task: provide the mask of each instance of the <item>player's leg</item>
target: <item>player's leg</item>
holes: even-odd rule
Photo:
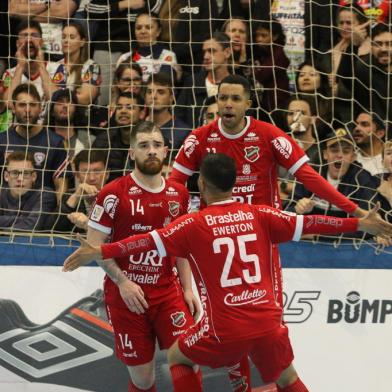
[[[158,340],[159,345],[161,349],[169,349],[176,341],[177,337],[189,329],[195,322],[184,300],[181,288],[175,280],[171,293],[165,296],[165,301],[163,301],[154,309],[150,310],[150,318],[152,321],[154,330]],[[200,368],[198,365],[194,365],[193,370],[197,377],[200,386],[202,381],[202,376]]]
[[[194,371],[194,363],[181,352],[178,345],[178,340],[169,348],[167,355],[171,373],[174,387],[174,392],[202,392],[202,387],[198,375]]]
[[[240,362],[233,366],[227,368],[228,375],[231,386],[234,392],[250,392],[251,388],[250,369],[249,360],[247,356],[244,356]]]
[[[135,366],[128,366],[128,371],[130,375],[130,379],[128,387],[128,392],[138,392],[142,391],[154,392],[156,391],[155,382],[155,361],[153,360],[147,363]]]
[[[277,381],[276,381],[278,392],[309,392],[307,388],[298,376],[297,372],[294,368],[293,364],[289,364],[291,365],[285,369],[281,374]]]

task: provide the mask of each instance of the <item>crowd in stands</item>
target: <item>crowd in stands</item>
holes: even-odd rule
[[[337,189],[365,209],[380,201],[382,215],[392,223],[392,150],[390,125],[392,118],[392,39],[390,1],[334,1],[212,0],[189,0],[55,0],[49,1],[9,0],[0,4],[0,164],[2,172],[0,186],[0,231],[42,231],[60,233],[84,230],[95,196],[104,184],[132,170],[133,163],[128,154],[132,127],[140,121],[149,120],[161,127],[169,150],[168,167],[191,130],[218,119],[217,92],[220,81],[231,73],[247,77],[252,87],[252,104],[249,115],[275,124],[294,137],[309,157],[313,167]],[[316,213],[342,216],[343,212],[314,196],[284,170],[280,170],[281,195],[287,209],[303,214]]]

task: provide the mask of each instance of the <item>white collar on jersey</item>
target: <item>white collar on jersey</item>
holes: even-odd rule
[[[250,125],[251,121],[249,116],[245,116],[246,122],[246,124],[242,131],[240,133],[233,135],[234,134],[229,134],[224,131],[222,127],[222,122],[221,124],[222,119],[220,117],[218,120],[218,126],[219,130],[222,134],[224,136],[229,139],[235,139],[239,138],[244,135],[247,131]]]
[[[212,203],[209,205],[221,205],[228,204],[236,202],[236,200],[232,199],[229,199],[225,200],[217,202]]]
[[[161,176],[162,182],[161,186],[157,188],[153,189],[148,187],[139,181],[135,176],[133,172],[131,172],[130,176],[138,186],[148,192],[153,193],[158,193],[162,192],[166,185],[165,179]]]

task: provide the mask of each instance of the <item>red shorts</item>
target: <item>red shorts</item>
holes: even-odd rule
[[[117,357],[128,366],[134,366],[144,364],[150,362],[153,358],[155,350],[155,340],[157,339],[161,349],[166,349],[170,347],[178,337],[195,323],[183,298],[182,291],[177,289],[173,284],[173,290],[170,295],[166,295],[161,302],[149,307],[145,314],[141,315],[131,312],[127,309],[106,304],[108,317],[113,327],[115,339],[115,349]]]
[[[199,324],[192,327],[184,334],[179,337],[179,347],[181,352],[188,358],[195,363],[213,368],[233,366],[239,362],[245,355],[249,356],[259,371],[264,382],[269,383],[277,380],[284,369],[290,365],[294,358],[292,349],[288,334],[288,329],[284,326],[275,332],[261,337],[229,343],[219,343],[215,337],[203,334],[202,329]]]

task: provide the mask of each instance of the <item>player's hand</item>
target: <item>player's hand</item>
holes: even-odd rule
[[[201,307],[199,302],[192,290],[188,290],[183,292],[184,299],[188,307],[190,312],[194,318],[195,322],[197,322],[201,314]]]
[[[296,213],[301,215],[304,214],[310,213],[313,209],[315,205],[315,201],[312,200],[308,198],[303,198],[299,200],[296,205],[295,208]]]
[[[378,202],[375,207],[368,211],[367,215],[359,220],[358,230],[366,232],[385,240],[390,241],[392,237],[392,224],[389,223],[383,220],[377,212],[380,208],[380,204]]]
[[[145,313],[145,309],[148,309],[148,304],[145,298],[144,293],[140,286],[130,280],[125,276],[118,284],[119,291],[122,298],[125,303],[130,311],[137,314],[141,314]]]
[[[68,213],[67,217],[75,226],[82,229],[87,230],[87,224],[89,219],[84,213],[78,212],[73,212],[69,214]]]
[[[387,238],[383,238],[378,236],[375,238],[376,243],[385,247],[387,247],[392,246],[392,237]]]
[[[63,267],[63,272],[73,271],[81,266],[85,265],[94,260],[102,260],[102,255],[100,246],[94,246],[84,239],[78,234],[77,237],[81,244],[79,248],[68,257],[65,261]]]

